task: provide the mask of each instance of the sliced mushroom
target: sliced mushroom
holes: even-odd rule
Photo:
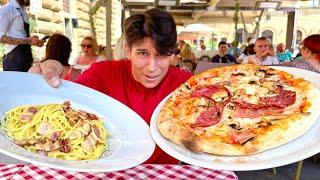
[[[243,128],[240,127],[240,123],[238,122],[231,122],[233,123],[229,124],[230,127],[236,130],[240,130]]]
[[[50,125],[48,124],[50,123],[45,122],[41,122],[43,123],[40,123],[36,131],[38,133],[42,135],[45,135],[46,134],[52,129]]]
[[[76,130],[72,132],[69,136],[70,141],[71,140],[86,136],[87,135],[90,133],[91,129],[91,128],[90,124],[87,123],[85,124]]]

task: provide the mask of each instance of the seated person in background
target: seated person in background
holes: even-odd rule
[[[178,55],[172,55],[170,61],[170,66],[172,66],[179,67],[180,63],[180,59]]]
[[[292,57],[292,53],[288,50],[286,50],[284,45],[283,43],[279,43],[276,47],[276,55],[280,63],[282,63],[286,62],[291,61]]]
[[[88,69],[91,65],[92,63],[102,61],[106,59],[106,58],[107,57],[98,55],[98,46],[96,41],[93,37],[89,36],[83,38],[81,45],[81,54],[77,57],[75,59],[73,63],[75,68],[79,69],[84,70]]]
[[[241,64],[245,58],[251,55],[254,55],[255,53],[254,48],[254,44],[251,44],[249,45],[245,48],[243,53],[238,57],[237,62]]]
[[[178,43],[178,49],[181,51],[185,45],[186,44],[184,40],[179,40]]]
[[[319,73],[320,73],[320,34],[313,34],[315,35],[311,35],[304,39],[301,44],[299,50],[301,55],[303,59],[301,60],[296,60],[289,62],[283,63],[284,66],[287,66],[300,68],[305,69]]]
[[[233,41],[230,45],[231,46],[227,48],[227,54],[229,54],[236,58],[238,58],[241,53],[241,50],[238,46],[239,43],[237,41]]]
[[[51,60],[55,60],[61,63],[62,65],[62,73],[61,77],[66,80],[74,80],[79,76],[81,72],[77,69],[73,69],[68,62],[70,56],[71,50],[71,43],[69,39],[65,36],[60,34],[53,34],[49,39],[46,46],[46,52],[45,59],[42,61]],[[41,70],[40,63],[35,63],[29,70],[29,72],[37,73],[41,73]]]
[[[220,53],[216,55],[212,57],[212,58],[211,62],[218,63],[235,63],[236,61],[236,60],[232,55],[228,54],[227,53],[227,43],[223,41],[221,41],[218,46],[219,52]]]
[[[203,43],[200,47],[201,50],[205,51],[206,49],[206,47]]]
[[[263,37],[259,37],[255,42],[254,46],[254,50],[256,53],[255,55],[251,55],[245,58],[244,59],[243,64],[250,64],[267,65],[275,65],[279,64],[279,62],[277,58],[271,55],[273,54],[270,51],[270,44],[267,38]]]
[[[110,96],[126,105],[139,115],[149,124],[153,112],[157,106],[161,101],[189,78],[192,74],[174,67],[169,67],[171,56],[179,52],[176,46],[177,37],[176,26],[175,22],[171,14],[161,9],[154,8],[147,11],[142,14],[134,14],[124,21],[124,31],[126,43],[125,47],[126,53],[128,59],[120,61],[105,61],[93,63],[91,67],[79,76],[75,82],[94,89]],[[53,60],[48,60],[40,64],[41,72],[45,79],[51,86],[56,87],[60,85],[61,64]],[[177,160],[163,152],[158,146],[155,151],[146,163],[167,164],[178,164]]]
[[[113,59],[116,60],[121,60],[126,58],[125,49],[125,40],[123,35],[121,35],[121,36],[117,41],[114,48],[113,53]]]
[[[98,48],[98,55],[101,56],[105,57],[106,55],[106,47],[101,45],[99,45]]]
[[[189,44],[185,44],[182,48],[180,54],[180,58],[183,60],[181,61],[186,60],[188,59],[191,60],[195,62],[196,59],[194,54],[191,49],[191,46]]]

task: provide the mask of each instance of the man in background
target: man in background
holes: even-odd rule
[[[223,41],[221,41],[218,46],[219,52],[217,55],[213,56],[211,62],[218,63],[232,63],[236,62],[236,60],[231,54],[227,54],[227,43]]]
[[[40,40],[37,36],[30,37],[28,16],[24,8],[30,5],[30,0],[11,0],[10,2],[0,8],[0,17],[1,21],[0,28],[0,43],[5,43],[5,55],[3,61],[3,71],[18,71],[27,72],[30,67],[32,66],[33,60],[31,49],[31,45],[35,45],[40,47],[44,45],[44,40]]]
[[[259,37],[255,42],[254,46],[254,50],[256,53],[255,55],[251,55],[247,57],[243,60],[243,64],[247,64],[247,63],[251,64],[266,65],[275,65],[279,64],[279,62],[277,58],[273,56],[272,57],[272,53],[270,50],[270,44],[268,39],[264,37]]]

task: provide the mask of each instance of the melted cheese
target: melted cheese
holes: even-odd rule
[[[193,106],[208,106],[208,100],[206,98],[202,97],[198,98],[196,98],[193,102]]]
[[[244,101],[252,104],[258,104],[260,99],[259,96],[255,96],[252,95],[248,96],[243,96]]]
[[[228,96],[228,92],[224,91],[220,91],[215,93],[210,97],[217,102],[219,102],[223,100],[224,98]]]
[[[249,95],[255,95],[257,92],[257,87],[250,85],[252,86],[248,85],[250,86],[246,86],[245,89],[245,93]]]

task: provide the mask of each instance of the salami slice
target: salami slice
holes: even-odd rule
[[[212,107],[206,111],[202,112],[199,117],[197,117],[196,121],[193,125],[192,123],[191,126],[192,128],[199,127],[206,127],[211,126],[218,123],[221,119],[222,109],[223,111],[223,106],[220,104],[216,104],[216,105]]]

